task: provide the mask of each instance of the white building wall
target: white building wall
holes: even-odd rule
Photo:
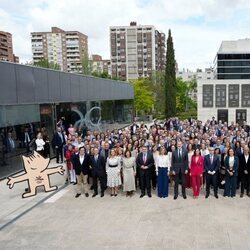
[[[236,122],[236,111],[239,110],[246,110],[247,114],[246,115],[246,121],[249,125],[250,121],[250,107],[242,107],[242,84],[246,84],[250,86],[250,80],[198,80],[197,85],[197,116],[198,120],[205,121],[212,118],[214,116],[217,121],[218,117],[218,110],[228,110],[228,124],[232,121]],[[216,99],[215,86],[218,84],[225,84],[226,86],[226,107],[216,107],[215,97]],[[233,85],[239,85],[239,106],[237,107],[229,107],[229,90],[228,86],[232,84]],[[203,107],[203,85],[213,85],[213,106],[211,107]]]

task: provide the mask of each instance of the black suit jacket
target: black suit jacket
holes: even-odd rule
[[[62,136],[63,141],[62,139],[61,141],[61,138],[58,133],[59,132],[56,132],[53,137],[52,142],[52,146],[55,147],[57,146],[58,147],[62,146],[66,143],[65,140],[63,133]]]
[[[206,172],[211,171],[215,171],[216,173],[219,169],[219,166],[220,164],[218,156],[214,154],[213,157],[213,161],[211,165],[210,154],[209,154],[205,156],[204,159],[204,168]]]
[[[98,158],[96,162],[95,158],[93,154],[90,158],[90,162],[92,174],[93,177],[98,176],[105,176],[106,168],[105,159],[102,155],[98,155]]]
[[[181,172],[183,175],[187,169],[188,171],[188,154],[187,150],[183,150],[182,148],[182,154],[180,159],[178,155],[178,150],[175,150],[172,154],[172,170],[177,174],[179,174]]]
[[[78,154],[74,156],[73,160],[73,164],[76,174],[76,175],[80,175],[82,172],[84,175],[88,175],[90,171],[90,156],[87,154],[84,155],[84,160],[82,164],[80,163],[80,159],[79,154]]]
[[[250,175],[250,155],[249,155],[247,163],[245,160],[245,156],[243,153],[239,158],[239,174],[243,174],[245,170],[247,170],[249,175]]]
[[[147,152],[147,158],[145,164],[143,158],[143,153],[139,153],[137,157],[136,162],[137,166],[141,168],[142,165],[143,167],[143,165],[148,167],[148,169],[152,168],[153,164],[154,166],[154,161],[153,154],[151,152]]]

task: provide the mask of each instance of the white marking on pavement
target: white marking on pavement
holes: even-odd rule
[[[43,202],[46,203],[53,203],[63,196],[63,195],[69,191],[69,189],[64,189],[58,192],[54,195],[45,201]]]

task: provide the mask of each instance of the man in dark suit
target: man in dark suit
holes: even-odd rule
[[[219,160],[218,156],[214,154],[214,149],[215,148],[211,147],[209,149],[209,154],[204,157],[204,167],[206,175],[206,194],[205,198],[209,198],[208,197],[210,193],[210,187],[211,183],[213,183],[214,193],[215,198],[219,199],[218,198],[218,176],[219,164]]]
[[[250,162],[249,147],[247,146],[244,147],[244,152],[239,158],[239,175],[240,173],[242,178],[241,181],[241,192],[240,197],[243,198],[244,194],[244,192],[245,188],[247,192],[247,196],[250,197]]]
[[[77,198],[81,195],[81,191],[82,185],[86,197],[90,196],[89,195],[88,193],[89,189],[88,186],[88,182],[87,182],[90,169],[90,157],[89,155],[85,153],[85,149],[84,147],[80,147],[79,149],[79,153],[73,158],[73,165],[76,173],[77,179],[77,193],[75,197]]]
[[[177,144],[177,148],[172,154],[172,172],[174,176],[175,185],[174,188],[174,199],[176,200],[178,196],[178,189],[180,176],[181,174],[182,186],[182,194],[184,199],[186,199],[186,174],[188,174],[188,155],[187,151],[182,148],[182,142],[180,141],[179,140]]]
[[[149,153],[148,150],[146,146],[143,146],[142,148],[142,152],[138,154],[138,155],[136,159],[136,163],[139,168],[140,176],[141,193],[140,197],[141,199],[144,195],[145,197],[145,189],[147,189],[147,191],[148,197],[152,197],[151,192],[151,168],[152,168],[154,164],[154,160],[153,155],[150,151]]]
[[[52,141],[52,145],[56,152],[56,162],[59,163],[59,156],[60,154],[61,162],[62,164],[63,162],[63,147],[66,142],[65,143],[65,139],[61,131],[61,127],[57,127],[57,130],[54,135]]]
[[[101,198],[102,196],[103,198],[106,185],[105,179],[106,171],[105,164],[105,160],[103,156],[99,155],[98,154],[98,148],[94,148],[94,153],[90,158],[91,171],[92,171],[93,184],[94,194],[91,196],[94,197],[98,194],[98,179],[99,179],[101,187]]]
[[[235,155],[238,156],[239,160],[241,155],[242,156],[244,154],[245,142],[246,141],[242,140],[240,142],[240,146],[241,147],[237,148],[236,149]],[[237,188],[238,190],[242,181],[243,172],[241,168],[241,166],[239,166],[240,170],[239,168],[237,179]]]

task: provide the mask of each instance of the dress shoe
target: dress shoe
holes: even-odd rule
[[[217,194],[214,195],[217,200],[219,198]]]
[[[150,194],[148,194],[148,197],[151,198],[153,196]]]
[[[109,195],[112,196],[114,196],[114,194]]]
[[[186,199],[187,199],[187,198],[186,194],[183,194],[183,198]]]
[[[94,198],[97,194],[95,193],[91,196]]]
[[[206,200],[209,196],[207,193],[205,196]]]
[[[86,195],[84,196],[89,197],[89,194],[87,193],[84,194]]]
[[[174,200],[176,200],[178,196],[175,195],[174,198]]]
[[[73,185],[76,185],[78,183],[74,182]]]
[[[118,194],[114,194],[115,198]]]
[[[77,198],[82,194],[79,193],[78,192],[75,196],[75,198]]]
[[[140,198],[143,198],[145,195],[146,194],[142,194],[141,193]]]
[[[243,198],[244,194],[242,192],[240,195],[240,198]]]
[[[104,197],[104,193],[101,193],[101,197]]]
[[[248,193],[247,196],[250,197],[250,193]]]

